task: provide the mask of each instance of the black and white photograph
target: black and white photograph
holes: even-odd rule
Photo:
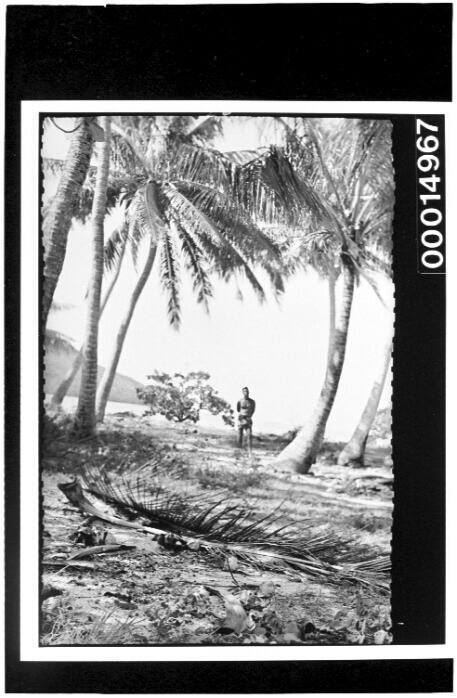
[[[279,644],[390,644],[390,551],[393,479],[391,451],[391,359],[394,316],[391,270],[392,223],[395,194],[390,120],[386,119],[255,115],[125,114],[66,117],[48,115],[42,119],[43,342],[45,371],[41,465],[42,509],[40,642],[44,645]]]
[[[454,475],[453,463],[452,362],[446,375],[446,354],[453,356],[452,304],[446,314],[446,294],[455,255],[455,206],[455,108],[452,102],[452,3],[446,3],[168,2],[85,6],[76,0],[70,4],[10,5],[6,11],[5,212],[5,684],[7,693],[241,694],[451,691],[455,638]]]

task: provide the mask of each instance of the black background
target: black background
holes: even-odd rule
[[[6,590],[7,692],[114,692],[119,693],[206,692],[330,692],[445,691],[451,688],[451,660],[341,661],[210,663],[19,663],[19,488],[20,156],[20,100],[31,99],[226,99],[355,100],[372,100],[451,100],[451,4],[394,4],[384,5],[260,5],[68,7],[18,6],[7,9],[6,113],[6,223],[5,227],[6,337],[6,503],[7,567]],[[394,268],[396,295],[396,329],[394,351],[393,453],[395,466],[395,492],[392,601],[394,638],[400,644],[444,642],[444,276],[418,275],[416,268],[414,149],[411,118],[394,119],[394,164],[397,179],[394,230]]]

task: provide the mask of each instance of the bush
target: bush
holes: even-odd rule
[[[56,441],[65,440],[68,436],[71,430],[73,422],[71,416],[62,412],[45,411],[43,416],[42,429],[42,445],[45,452],[54,445]]]
[[[225,424],[234,426],[234,412],[229,403],[218,395],[217,391],[209,384],[210,375],[203,372],[191,372],[185,376],[178,373],[172,375],[156,372],[147,378],[152,382],[147,387],[136,390],[139,399],[147,405],[151,414],[159,414],[165,416],[168,420],[180,423],[186,421],[197,423],[200,418],[200,410],[206,410],[215,416],[220,414]]]

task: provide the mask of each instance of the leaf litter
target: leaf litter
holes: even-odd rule
[[[43,583],[52,583],[56,577],[64,590],[61,595],[43,601],[41,624],[43,644],[89,644],[104,644],[108,636],[120,644],[380,644],[391,642],[389,598],[372,580],[380,577],[375,557],[370,560],[360,541],[373,535],[360,528],[348,529],[357,539],[354,547],[346,525],[338,527],[345,535],[339,545],[340,565],[353,570],[337,585],[320,570],[336,562],[324,552],[322,561],[317,555],[307,557],[305,570],[277,564],[273,531],[287,523],[302,534],[300,519],[289,514],[293,506],[306,513],[313,537],[306,535],[317,547],[329,539],[323,517],[336,513],[335,505],[310,503],[295,484],[288,485],[291,496],[286,502],[282,521],[274,520],[262,501],[226,492],[225,501],[214,506],[213,514],[224,508],[226,516],[213,523],[225,537],[223,550],[219,550],[211,533],[211,525],[204,531],[195,530],[197,520],[207,525],[212,513],[202,516],[214,503],[216,495],[196,486],[189,463],[177,463],[163,472],[156,461],[141,468],[151,490],[151,483],[159,488],[153,498],[154,515],[161,508],[159,523],[163,537],[152,540],[150,534],[134,526],[151,527],[151,505],[143,495],[143,512],[132,511],[132,498],[111,503],[88,492],[88,497],[107,513],[135,524],[132,529],[88,516],[69,504],[56,485],[67,478],[50,473],[44,475],[45,529],[51,535],[43,538],[46,563],[43,568]],[[65,559],[87,547],[82,538],[76,543],[75,533],[84,526],[93,543],[100,545],[130,545],[136,548],[106,551],[103,555],[94,555],[88,568],[64,567]],[[119,486],[119,475],[134,489],[135,472],[116,461],[104,473],[83,470],[85,484],[95,483],[101,489]],[[193,538],[183,547],[175,543],[186,538],[183,523],[189,523],[189,516],[175,515],[184,500],[192,505]],[[265,555],[243,554],[241,547],[259,543],[259,522],[262,518],[270,544],[257,546]],[[265,487],[272,488],[271,476],[256,459],[256,474],[260,469]],[[229,538],[231,514],[238,527],[234,540]],[[93,461],[86,457],[89,447],[82,447],[80,466]],[[56,566],[51,565],[53,550],[63,557]],[[164,526],[163,511],[171,513],[169,530]],[[54,548],[55,524],[59,526],[59,547]],[[345,554],[351,559],[351,547],[361,558],[344,561]],[[341,520],[354,516],[340,507]],[[357,579],[365,575],[369,583],[360,585]],[[227,545],[240,546],[235,550],[227,550]],[[380,528],[375,534],[380,538],[384,530]],[[71,469],[81,474],[81,467]]]

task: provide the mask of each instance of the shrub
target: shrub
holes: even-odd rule
[[[42,428],[42,446],[45,453],[59,440],[65,440],[68,436],[72,426],[72,420],[70,415],[60,412],[45,411],[43,415]]]
[[[215,416],[220,414],[225,424],[234,426],[234,413],[229,403],[218,395],[217,391],[209,384],[210,375],[203,372],[191,372],[185,376],[178,373],[172,375],[156,372],[147,378],[152,382],[148,386],[137,390],[138,397],[148,406],[150,414],[161,414],[171,421],[178,422],[190,421],[196,424],[200,418],[200,410],[206,410]]]

